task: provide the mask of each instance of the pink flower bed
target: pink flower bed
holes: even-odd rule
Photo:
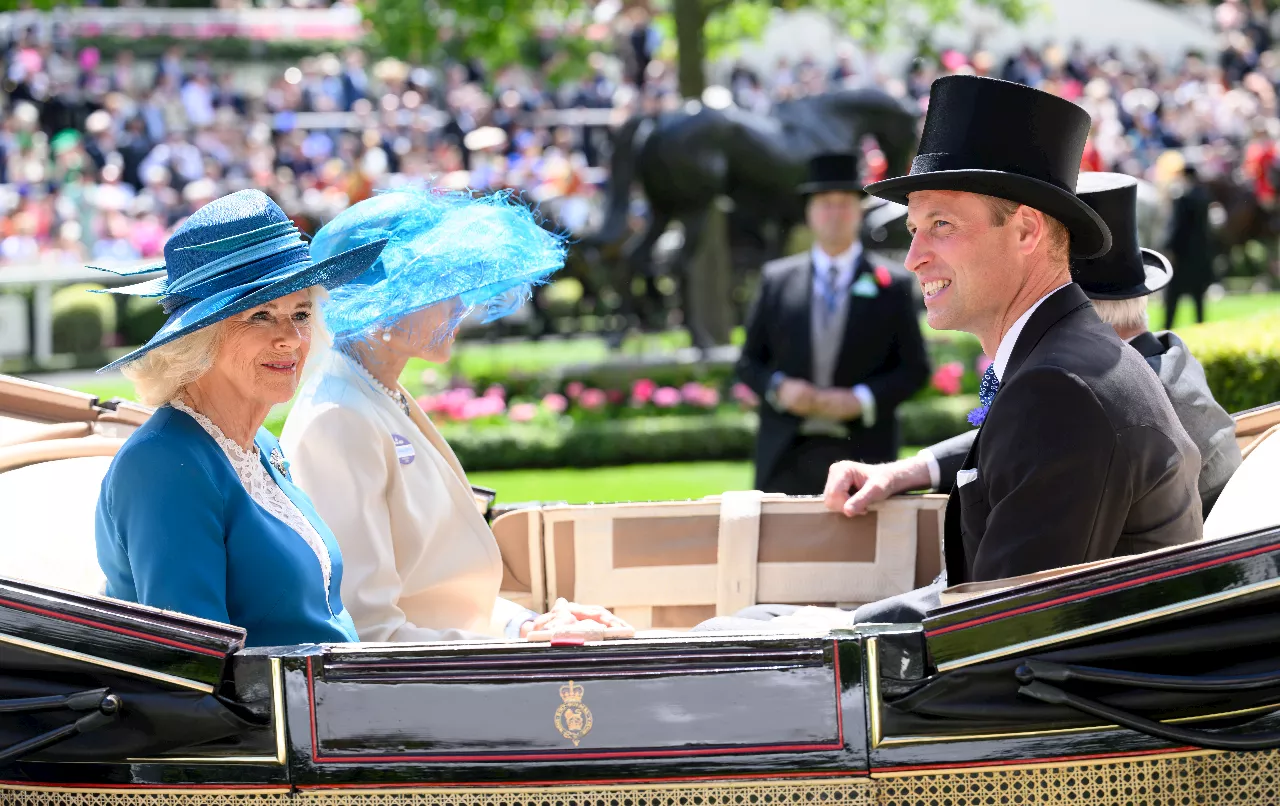
[[[528,423],[539,419],[540,415],[553,419],[563,416],[607,417],[667,413],[687,413],[691,410],[709,412],[719,409],[724,399],[721,390],[712,385],[696,382],[686,383],[680,387],[660,386],[652,379],[640,379],[631,384],[630,389],[605,389],[590,387],[577,380],[564,385],[563,393],[549,393],[540,398],[508,397],[508,392],[500,385],[490,386],[481,393],[468,386],[459,386],[421,397],[418,402],[427,413],[438,420],[464,422],[505,417],[509,422]],[[739,408],[752,408],[758,403],[750,389],[739,382],[729,391],[731,401]]]

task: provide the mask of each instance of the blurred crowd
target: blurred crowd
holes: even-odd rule
[[[49,32],[25,31],[3,45],[0,91],[0,265],[137,260],[159,255],[168,232],[202,203],[244,186],[265,189],[308,232],[380,187],[426,180],[454,187],[513,188],[538,204],[556,225],[578,234],[598,226],[606,183],[609,126],[636,111],[654,112],[680,105],[674,65],[660,56],[661,35],[644,10],[619,11],[607,20],[610,33],[579,79],[552,82],[554,63],[540,69],[472,63],[419,66],[393,60],[370,62],[360,50],[319,55],[262,78],[263,70],[245,71],[175,47],[156,60],[137,60],[127,51],[109,58]],[[1204,172],[1241,175],[1268,205],[1276,196],[1280,48],[1262,3],[1228,0],[1216,10],[1222,49],[1166,64],[1148,55],[1090,51],[1085,45],[1033,47],[1000,61],[978,47],[918,58],[904,76],[885,75],[849,50],[826,63],[781,61],[765,75],[739,66],[727,81],[738,106],[763,112],[780,101],[843,87],[873,84],[924,104],[930,81],[942,74],[966,72],[1002,77],[1046,89],[1083,104],[1095,119],[1084,168],[1117,170],[1159,181],[1168,153],[1191,154]]]

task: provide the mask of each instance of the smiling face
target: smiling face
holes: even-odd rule
[[[1022,284],[1019,276],[1020,235],[1015,216],[1001,225],[995,224],[988,198],[977,194],[947,191],[919,191],[909,194],[907,228],[913,235],[905,266],[918,277],[924,296],[930,328],[981,333],[991,322],[1000,321]]]
[[[198,380],[199,385],[209,389],[220,388],[224,394],[233,394],[243,402],[267,407],[288,401],[293,396],[310,349],[312,337],[313,293],[305,289],[247,310],[222,322],[218,349],[211,369]]]

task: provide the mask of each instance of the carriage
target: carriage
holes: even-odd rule
[[[922,624],[868,624],[835,628],[799,623],[788,633],[723,634],[687,631],[696,622],[760,601],[847,606],[898,593],[931,580],[940,568],[943,496],[898,496],[857,520],[824,512],[819,501],[738,492],[696,501],[588,506],[534,505],[490,512],[504,560],[503,595],[538,609],[559,596],[606,604],[639,628],[631,639],[584,641],[313,645],[243,648],[243,629],[105,598],[94,560],[92,518],[98,483],[116,448],[150,413],[141,407],[0,376],[0,803],[39,806],[75,804],[602,804],[842,803],[847,804],[1161,803],[1280,803],[1280,628],[1280,436],[1280,405],[1237,415],[1237,436],[1248,455],[1195,544],[1014,579],[952,588]]]

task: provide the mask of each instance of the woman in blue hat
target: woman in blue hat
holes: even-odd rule
[[[379,194],[348,209],[319,231],[311,246],[315,255],[334,254],[385,236],[391,241],[367,274],[333,293],[323,309],[335,348],[318,360],[290,414],[282,436],[296,478],[333,530],[347,562],[342,592],[362,641],[435,641],[489,636],[519,638],[534,630],[591,619],[607,626],[626,626],[605,609],[561,603],[550,613],[540,615],[498,597],[503,568],[496,541],[476,506],[468,479],[451,448],[397,380],[411,357],[439,363],[447,362],[458,325],[473,308],[486,308],[489,321],[512,311],[565,262],[565,241],[540,227],[530,211],[503,193],[475,199],[467,193],[406,189]]]
[[[360,640],[339,596],[343,570],[339,546],[305,494],[293,482],[277,441],[261,426],[272,406],[292,398],[312,343],[318,290],[335,288],[367,271],[386,243],[377,239],[317,262],[298,231],[279,207],[260,191],[246,190],[212,201],[188,218],[165,244],[164,277],[114,290],[118,293],[157,297],[170,318],[147,344],[114,363],[133,382],[142,401],[160,408],[123,444],[104,478],[98,502],[95,538],[109,596],[246,628],[248,646]]]

